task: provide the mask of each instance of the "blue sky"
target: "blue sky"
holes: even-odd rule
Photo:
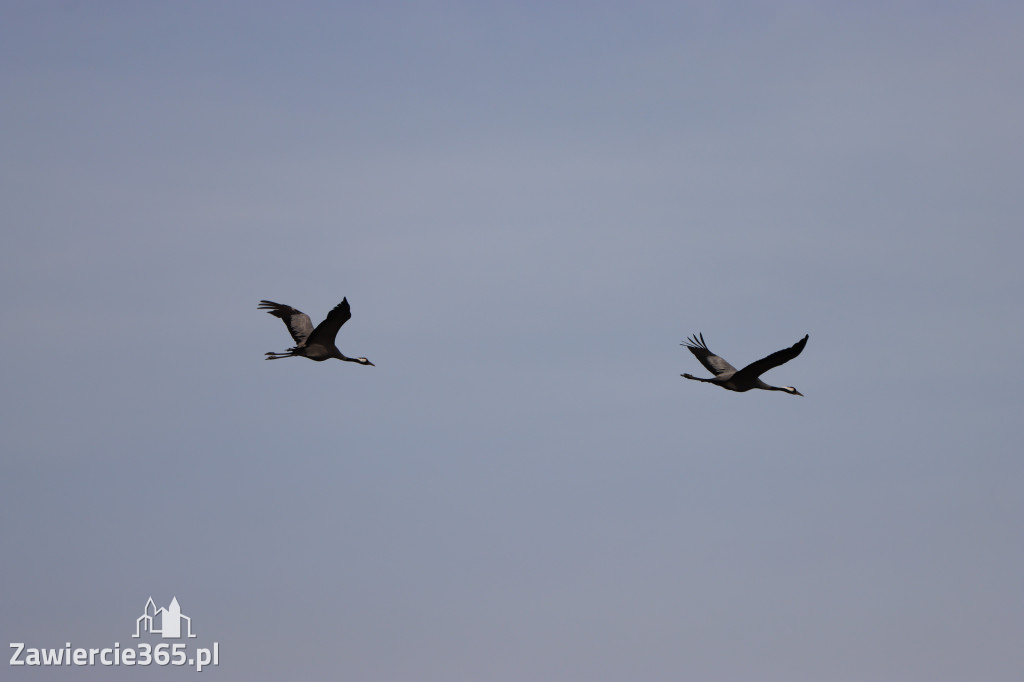
[[[148,596],[163,606],[176,596],[204,646],[219,641],[221,664],[202,673],[217,679],[471,680],[1018,681],[1024,669],[1024,512],[1020,426],[1024,372],[1019,178],[1024,177],[1024,10],[1011,3],[517,3],[5,3],[0,8],[0,202],[0,275],[8,310],[0,324],[4,477],[0,481],[0,640],[40,647],[127,645]],[[338,346],[377,365],[261,359],[290,345],[284,325],[255,308],[265,298],[296,306],[318,321],[345,296],[353,309]],[[679,378],[703,370],[679,342],[699,330],[713,349],[738,367],[811,334],[803,355],[763,377],[806,394],[732,393]],[[67,673],[82,680],[187,674],[173,669],[90,667]],[[11,680],[48,673],[7,666]]]

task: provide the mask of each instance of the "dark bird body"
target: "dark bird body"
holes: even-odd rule
[[[728,390],[743,392],[754,389],[781,391],[794,395],[804,395],[791,386],[779,387],[769,385],[760,379],[760,375],[773,368],[783,364],[796,357],[801,353],[809,337],[809,334],[789,348],[775,352],[738,370],[722,358],[709,350],[701,334],[689,338],[682,345],[686,346],[706,369],[716,376],[709,378],[701,378],[686,374],[680,375],[688,379],[715,384]]]
[[[308,315],[292,307],[265,300],[261,301],[258,309],[265,310],[270,314],[283,320],[296,344],[295,346],[282,353],[268,352],[266,360],[290,357],[305,357],[318,362],[333,358],[345,361],[374,366],[366,357],[351,358],[342,354],[336,345],[336,336],[341,327],[351,318],[350,306],[346,298],[329,312],[325,320],[314,328]]]

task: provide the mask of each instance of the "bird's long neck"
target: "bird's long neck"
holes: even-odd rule
[[[343,361],[351,362],[363,365],[373,365],[367,359],[362,357],[354,358],[345,356],[338,351],[338,355],[334,356]]]
[[[758,380],[758,388],[766,390],[777,391],[785,392],[791,395],[802,395],[795,388],[791,387],[778,387],[766,384],[765,382]]]
[[[767,384],[758,378],[756,387],[760,389],[774,391],[778,391],[789,392],[788,388],[779,387]]]

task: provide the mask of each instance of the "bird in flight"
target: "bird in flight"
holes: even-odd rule
[[[707,346],[701,334],[689,338],[682,345],[688,348],[703,366],[715,376],[711,378],[701,378],[686,374],[680,375],[688,379],[715,384],[729,390],[743,392],[753,389],[759,389],[786,392],[793,395],[804,396],[792,386],[777,387],[767,384],[760,379],[760,375],[773,368],[790,361],[801,353],[808,339],[809,334],[789,348],[775,352],[738,370],[721,357],[713,353]]]
[[[265,310],[270,314],[283,320],[296,344],[295,346],[282,353],[269,352],[265,355],[267,360],[291,357],[305,357],[319,362],[332,358],[364,365],[375,366],[365,357],[351,358],[342,354],[336,345],[336,336],[342,325],[351,318],[350,306],[345,297],[342,302],[330,311],[324,321],[314,328],[308,315],[292,307],[265,300],[261,300],[258,310]]]

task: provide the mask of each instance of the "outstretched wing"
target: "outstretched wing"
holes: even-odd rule
[[[335,338],[342,325],[351,318],[350,306],[345,297],[342,302],[330,311],[327,316],[309,335],[307,345],[321,344],[329,348],[335,346]]]
[[[702,334],[698,334],[688,338],[686,343],[681,344],[688,348],[705,368],[716,376],[728,372],[735,372],[736,368],[719,356],[710,351],[704,341]]]
[[[261,300],[258,310],[265,310],[270,314],[283,320],[288,328],[291,335],[298,346],[302,346],[314,330],[309,316],[292,307],[265,300]]]
[[[800,354],[806,345],[809,335],[805,335],[805,337],[789,348],[778,351],[752,363],[740,370],[739,374],[750,379],[754,379],[771,369],[792,360]]]

